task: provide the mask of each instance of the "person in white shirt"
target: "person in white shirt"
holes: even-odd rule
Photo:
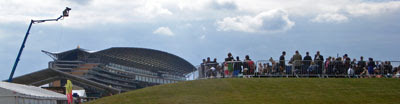
[[[351,64],[348,70],[347,71],[349,79],[350,77],[351,79],[354,75],[354,70],[352,65]]]

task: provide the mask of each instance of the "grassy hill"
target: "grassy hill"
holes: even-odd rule
[[[400,79],[355,79],[335,78],[329,79],[307,78],[266,78],[242,79],[234,78],[232,79],[214,79],[189,81],[171,84],[160,85],[128,92],[113,96],[103,98],[88,103],[91,104],[146,104],[152,103],[161,104],[190,104],[194,103],[199,104],[256,104],[273,103],[314,104],[326,103],[331,104],[340,104],[345,103],[350,104],[363,104],[367,103],[380,104],[387,103],[400,104]]]

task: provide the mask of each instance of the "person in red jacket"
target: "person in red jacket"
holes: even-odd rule
[[[248,70],[245,77],[248,77],[252,74],[254,74],[254,68],[255,70],[254,62],[250,59],[248,55],[246,55],[245,58],[243,68],[244,66],[244,70],[248,69],[246,70]]]

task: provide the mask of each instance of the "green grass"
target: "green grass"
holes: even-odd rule
[[[241,79],[235,78],[233,79],[214,79],[190,81],[183,82],[172,84],[168,84],[150,87],[103,98],[88,103],[91,104],[193,104],[191,103],[200,104],[255,104],[278,103],[307,104],[344,104],[365,104],[369,103],[374,104],[383,104],[387,103],[396,104],[400,104],[400,79],[355,79],[335,78],[329,79],[307,78],[267,78]]]

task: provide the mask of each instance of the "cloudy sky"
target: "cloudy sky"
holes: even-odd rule
[[[352,58],[358,58],[359,56],[372,57],[378,60],[400,60],[400,49],[397,45],[400,41],[400,1],[394,0],[85,0],[0,0],[0,79],[7,79],[20,46],[31,19],[49,19],[58,17],[66,6],[72,8],[69,17],[57,22],[47,22],[33,25],[30,36],[18,67],[15,76],[21,75],[46,68],[51,58],[40,52],[42,50],[53,52],[59,52],[73,49],[79,46],[87,50],[96,51],[112,47],[140,47],[161,50],[177,55],[196,65],[205,57],[217,58],[220,62],[230,51],[235,56],[239,56],[243,59],[244,55],[249,55],[254,60],[265,60],[271,57],[277,59],[282,51],[286,51],[290,57],[297,49],[304,55],[306,51],[310,51],[313,56],[318,49],[325,56],[333,56],[347,54]]]

